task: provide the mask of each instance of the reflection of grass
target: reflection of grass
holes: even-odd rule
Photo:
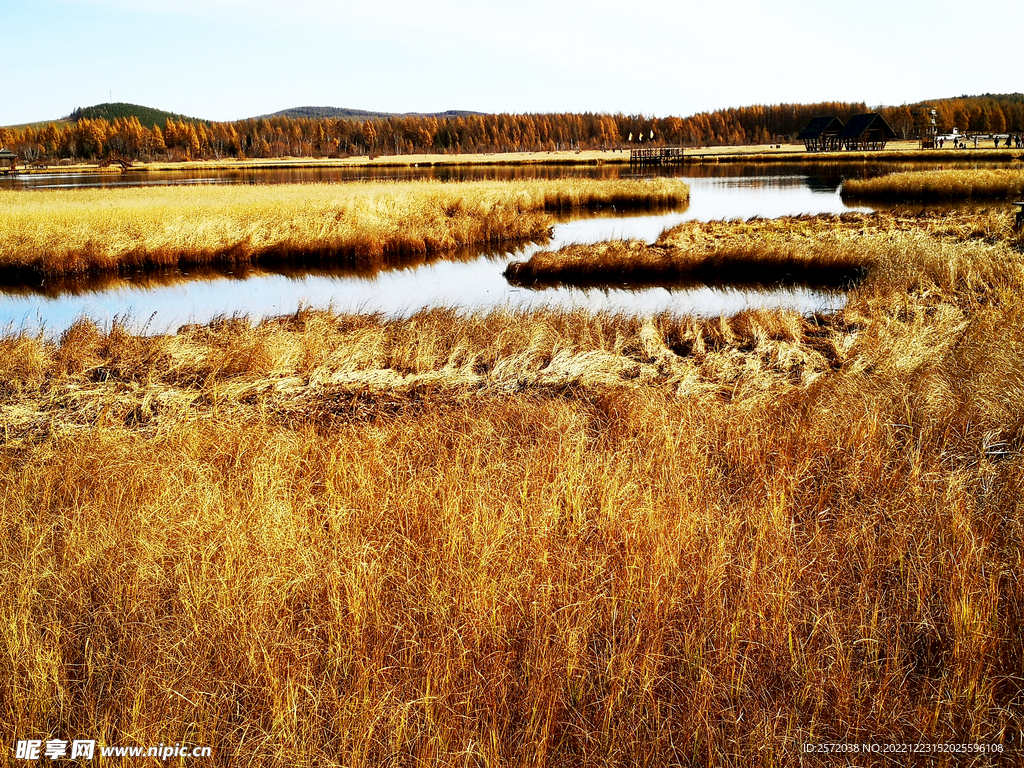
[[[264,258],[255,262],[200,264],[107,272],[73,273],[42,278],[22,275],[8,275],[6,281],[0,272],[0,293],[8,295],[43,296],[53,299],[69,295],[75,296],[126,289],[145,290],[205,281],[234,280],[241,281],[276,275],[298,280],[311,276],[327,278],[372,278],[392,266],[410,269],[440,261],[469,262],[485,257],[501,259],[504,254],[495,254],[486,246],[466,246],[453,251],[403,254],[400,259],[388,258],[386,262],[367,266],[357,263],[337,263],[321,260],[311,263],[305,260],[289,260],[281,258]]]
[[[308,185],[180,187],[106,190],[0,192],[5,214],[0,221],[0,268],[10,273],[27,272],[46,275],[161,267],[183,264],[255,262],[261,260],[304,261],[339,261],[365,269],[400,264],[406,256],[448,252],[462,247],[542,237],[553,223],[548,212],[590,207],[667,205],[688,200],[688,189],[682,182],[667,180],[641,181],[568,179],[509,183],[502,182]]]
[[[255,326],[236,318],[153,338],[78,323],[55,344],[20,334],[0,339],[0,529],[4,532],[0,586],[0,719],[21,735],[89,733],[105,744],[210,743],[226,764],[243,754],[246,764],[781,765],[797,763],[802,743],[999,742],[1024,728],[1018,693],[1024,669],[1024,600],[1018,583],[1024,540],[1024,344],[1024,264],[1007,242],[1006,215],[843,219],[837,237],[861,240],[877,260],[843,312],[828,317],[762,309],[723,319],[633,318],[558,312],[469,316],[438,310],[400,321],[304,312]],[[672,241],[756,236],[759,222],[677,230]],[[832,217],[799,221],[813,241],[838,226]]]
[[[971,169],[961,170],[912,171],[890,174],[870,179],[850,179],[844,182],[841,193],[844,198],[859,199],[875,199],[893,202],[961,200],[976,199],[1000,199],[1024,194],[1024,169]]]
[[[870,273],[885,275],[895,271],[926,270],[935,279],[947,280],[964,258],[951,255],[963,249],[955,243],[964,240],[999,237],[1009,242],[1022,239],[1010,230],[1011,219],[1004,214],[987,212],[944,216],[918,216],[856,213],[737,222],[685,222],[662,234],[657,243],[613,242],[591,245],[571,245],[554,252],[538,252],[527,261],[510,263],[505,273],[510,282],[523,286],[572,285],[624,285],[679,284],[695,281],[717,284],[797,283],[827,286],[850,285]]]

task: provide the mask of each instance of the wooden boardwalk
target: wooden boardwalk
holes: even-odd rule
[[[630,150],[630,164],[639,166],[654,165],[659,165],[684,162],[684,149],[680,147],[651,147],[647,148],[635,148]]]

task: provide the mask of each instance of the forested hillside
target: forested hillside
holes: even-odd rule
[[[654,118],[640,115],[566,114],[514,114],[407,115],[370,119],[277,116],[228,122],[206,122],[150,110],[163,118],[152,124],[150,115],[135,112],[103,117],[90,110],[76,110],[74,123],[0,129],[0,145],[18,152],[24,162],[65,158],[90,160],[117,155],[131,159],[192,159],[234,157],[335,156],[434,153],[534,151],[623,147],[640,142],[687,147],[773,143],[791,140],[816,115],[835,115],[846,121],[851,115],[869,110],[864,103],[825,102],[813,104],[760,105],[719,110],[685,117]],[[989,95],[932,100],[941,131],[957,128],[962,132],[1024,133],[1024,94]],[[914,104],[878,109],[901,138],[914,136]]]
[[[127,103],[106,103],[84,108],[76,108],[67,119],[72,122],[77,122],[84,119],[93,120],[101,119],[111,123],[119,119],[137,118],[142,125],[148,128],[156,126],[164,126],[167,120],[178,120],[186,122],[206,122],[192,118],[158,109]]]

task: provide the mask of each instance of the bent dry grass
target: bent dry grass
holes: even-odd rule
[[[329,261],[369,270],[401,265],[405,258],[453,251],[461,247],[546,237],[553,222],[549,212],[601,207],[654,207],[680,204],[688,200],[688,186],[675,180],[615,180],[564,179],[546,181],[440,183],[434,182],[146,188],[23,192],[0,190],[0,203],[5,213],[0,222],[0,270],[12,274],[60,275],[155,268],[186,264]]]
[[[466,316],[439,310],[402,320],[305,312],[254,326],[238,317],[153,338],[79,322],[55,342],[18,333],[0,339],[0,524],[1,528],[0,723],[23,739],[90,733],[106,744],[209,743],[223,765],[788,765],[798,763],[801,742],[1000,742],[1012,753],[1020,729],[1024,607],[1020,578],[1024,548],[1024,361],[1021,257],[994,216],[960,220],[876,219],[862,243],[874,266],[843,312],[826,317],[760,310],[720,319],[635,318],[560,312]],[[666,236],[672,242],[709,234],[698,227]]]

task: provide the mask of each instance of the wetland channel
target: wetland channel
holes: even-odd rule
[[[171,332],[185,323],[205,323],[219,316],[248,315],[252,320],[290,313],[301,307],[330,308],[339,312],[378,312],[403,318],[429,308],[452,307],[464,312],[555,307],[628,314],[691,314],[705,316],[729,315],[753,307],[791,308],[806,313],[839,309],[845,302],[844,292],[797,286],[731,287],[727,284],[680,288],[553,288],[534,290],[510,285],[501,274],[509,262],[526,259],[537,250],[555,250],[567,244],[638,238],[652,243],[662,231],[684,221],[762,218],[871,209],[846,205],[837,192],[844,177],[876,175],[899,167],[851,166],[729,165],[685,166],[672,173],[686,178],[692,190],[688,207],[658,213],[584,214],[558,220],[550,241],[509,250],[460,253],[430,263],[368,275],[321,268],[305,270],[188,268],[100,278],[53,281],[0,288],[0,324],[9,329],[58,334],[84,314],[106,329],[115,318],[123,318],[132,330],[153,333]],[[479,166],[446,168],[308,169],[52,175],[22,177],[5,181],[3,186],[30,190],[57,187],[275,183],[434,178],[446,180],[547,178],[566,175],[608,177],[629,174],[628,167]]]

